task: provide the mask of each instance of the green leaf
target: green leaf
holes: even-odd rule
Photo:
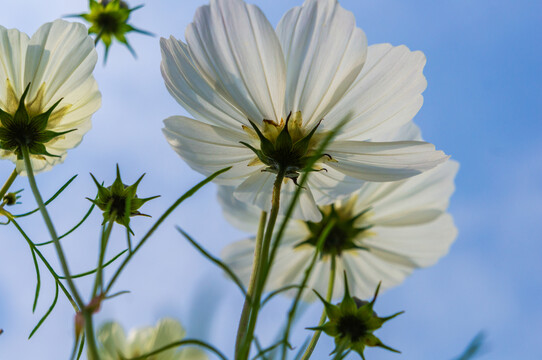
[[[75,179],[78,175],[75,175],[69,179],[55,194],[44,203],[44,205],[48,205],[49,204],[53,201],[71,184]],[[39,207],[29,212],[17,215],[13,215],[14,218],[19,218],[28,216],[39,211]]]
[[[217,258],[213,256],[202,247],[182,229],[177,226],[177,230],[203,255],[212,262],[218,266],[225,271],[238,287],[246,298],[247,293],[241,281],[235,274],[227,265]]]
[[[54,299],[51,305],[48,310],[45,314],[39,321],[32,331],[31,332],[28,338],[29,339],[31,338],[40,327],[50,314],[56,305],[58,298],[59,291],[59,287],[58,280],[54,283],[56,284],[55,290],[55,294]]]

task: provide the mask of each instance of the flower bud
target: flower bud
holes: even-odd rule
[[[324,304],[327,316],[329,321],[318,327],[310,328],[310,330],[322,331],[328,335],[334,337],[336,347],[332,353],[342,354],[349,350],[355,351],[365,360],[363,352],[366,346],[379,347],[395,352],[400,352],[382,343],[380,339],[373,335],[373,332],[381,327],[387,321],[403,313],[399,312],[390,316],[381,318],[374,312],[373,307],[377,297],[380,288],[379,284],[371,301],[364,301],[350,295],[345,272],[345,294],[341,303],[334,305],[326,301],[317,293],[316,294]]]
[[[105,187],[100,184],[92,174],[90,174],[98,189],[98,194],[96,200],[86,198],[103,211],[103,224],[109,221],[114,221],[126,227],[132,233],[133,233],[129,226],[130,221],[130,217],[137,216],[150,216],[137,211],[141,206],[148,201],[160,196],[155,196],[147,198],[138,198],[136,192],[139,184],[145,174],[144,174],[132,185],[125,185],[122,181],[118,164],[117,167],[117,175],[115,180],[111,186]]]

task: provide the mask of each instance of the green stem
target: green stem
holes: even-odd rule
[[[257,282],[258,271],[261,258],[261,254],[263,238],[267,217],[267,212],[262,211],[260,218],[257,235],[255,241],[254,258],[252,266],[252,270],[246,295],[239,323],[236,341],[235,354],[239,356],[241,341],[246,334],[249,319],[253,293],[254,293]]]
[[[25,167],[31,189],[41,213],[52,239],[65,277],[71,292],[76,302],[80,309],[84,308],[84,303],[71,277],[68,265],[61,245],[57,234],[51,219],[46,208],[36,183],[33,171],[29,152],[27,147],[20,147],[23,155]]]
[[[85,325],[85,333],[87,341],[88,360],[100,360],[98,353],[95,335],[94,332],[92,313],[92,310],[84,309],[82,313],[83,313]]]
[[[248,359],[253,338],[258,314],[261,304],[261,296],[265,287],[265,282],[269,258],[269,251],[275,224],[278,216],[280,204],[280,194],[281,188],[285,175],[285,171],[281,169],[278,173],[274,183],[272,197],[272,205],[262,245],[260,261],[257,272],[257,278],[254,296],[252,302],[248,329],[239,352],[238,360],[244,360]]]
[[[0,190],[0,202],[8,191],[11,186],[17,177],[18,175],[18,173],[16,169],[14,169],[10,176]]]
[[[335,274],[336,270],[336,261],[335,256],[331,256],[331,263],[330,276],[328,284],[328,288],[327,292],[326,301],[329,302],[331,301],[334,287]],[[321,330],[317,330],[313,335],[310,342],[301,359],[302,360],[308,360],[312,354],[321,334]],[[326,312],[324,307],[318,326],[322,326],[326,319]]]
[[[100,244],[100,250],[99,259],[95,281],[92,297],[93,299],[97,295],[99,287],[103,294],[103,271],[105,255],[108,242],[113,227],[114,221],[111,220],[117,215],[113,211],[111,218],[107,224],[107,228],[102,233]]]

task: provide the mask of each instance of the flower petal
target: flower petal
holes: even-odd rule
[[[456,161],[450,160],[445,163],[424,173],[406,180],[394,184],[392,191],[386,191],[386,196],[378,200],[374,199],[370,202],[360,197],[358,201],[372,204],[372,209],[375,215],[370,219],[375,225],[394,226],[411,225],[431,221],[445,212],[449,202],[449,199],[455,188],[454,183],[454,179],[459,167]],[[393,184],[383,183],[382,186],[389,186]]]
[[[338,162],[328,162],[327,166],[334,168],[352,177],[364,180],[378,182],[399,180],[419,174],[432,168],[445,161],[448,157],[441,151],[436,151],[433,145],[428,143],[417,141],[387,142],[335,141],[328,147],[327,152]]]
[[[25,34],[16,29],[6,29],[0,25],[0,108],[9,113],[13,113],[17,110],[18,99],[12,99],[8,94],[8,85],[5,80],[8,80],[18,98],[24,91],[25,87],[23,79],[24,71],[24,64],[29,41],[29,37]]]
[[[235,131],[202,123],[195,120],[179,116],[175,116],[164,120],[163,132],[168,142],[179,155],[195,170],[207,176],[225,167],[232,166],[230,170],[216,178],[215,182],[225,185],[237,185],[246,177],[255,172],[259,172],[259,168],[247,165],[255,156],[253,152],[238,142],[241,141],[250,141],[245,133]]]
[[[93,98],[96,94],[88,91],[95,82],[92,75],[97,59],[97,53],[92,40],[89,36],[86,27],[79,23],[71,23],[60,19],[53,22],[45,24],[39,28],[29,41],[26,57],[24,80],[24,86],[31,83],[28,95],[29,101],[38,95],[41,85],[45,83],[45,92],[41,101],[43,110],[47,109],[60,99],[63,99],[59,106],[60,108],[66,104],[77,107],[88,104],[87,98]],[[68,116],[64,116],[62,121],[71,122]],[[92,114],[98,108],[93,108]],[[82,87],[85,91],[80,91]]]
[[[350,121],[341,129],[338,139],[363,140],[373,139],[379,133],[392,131],[411,120],[419,110],[423,103],[422,93],[425,89],[427,84],[423,71],[426,60],[424,54],[419,51],[412,52],[405,46],[392,47],[389,43],[369,46],[366,63],[357,78],[348,91],[327,116],[324,123],[326,127],[332,128],[340,123],[343,118],[350,117]],[[403,137],[394,140],[409,140]]]
[[[370,248],[369,252],[375,256],[389,263],[390,267],[396,264],[402,266],[415,268],[431,266],[441,257],[447,253],[450,246],[457,234],[457,230],[454,225],[452,217],[448,214],[444,214],[433,221],[419,225],[409,226],[376,226],[370,230],[375,233],[375,236],[364,240],[363,244]]]
[[[304,122],[309,126],[327,115],[330,110],[341,98],[358,75],[365,61],[367,50],[367,40],[362,30],[356,27],[355,19],[352,13],[342,8],[336,0],[308,0],[300,7],[296,7],[287,12],[281,20],[277,28],[277,33],[284,52],[287,66],[287,79],[285,111],[302,111]]]
[[[177,102],[181,105],[193,116],[199,120],[205,122],[215,125],[222,126],[235,130],[239,129],[241,124],[250,125],[243,112],[238,109],[224,96],[218,90],[213,82],[207,81],[205,77],[199,71],[190,55],[188,46],[184,43],[171,37],[168,39],[161,38],[160,42],[162,54],[161,70],[167,89]]]
[[[246,4],[240,0],[212,0],[209,6],[200,7],[196,12],[193,23],[188,26],[185,35],[193,61],[203,76],[214,85],[217,92],[252,120],[260,123],[264,119],[277,120],[283,117],[283,108],[286,71],[282,51],[274,29],[258,7]]]
[[[238,229],[255,235],[258,229],[260,214],[262,210],[255,206],[238,200],[234,195],[235,188],[230,186],[219,186],[218,193],[218,199],[223,211],[224,216],[228,222]],[[282,243],[298,242],[309,235],[307,227],[303,221],[295,220],[290,220],[283,235]],[[276,223],[280,224],[283,219],[280,215]]]
[[[238,200],[248,203],[268,212],[271,210],[272,201],[273,185],[277,175],[266,172],[259,172],[251,175],[240,185],[235,190],[234,195]],[[314,200],[314,198],[309,187],[302,190],[294,211],[292,217],[296,219],[301,219],[311,221],[320,221],[322,217]],[[279,214],[285,214],[293,197],[296,190],[296,187],[292,180],[287,179],[283,185],[281,191]]]

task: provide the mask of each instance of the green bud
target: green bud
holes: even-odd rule
[[[363,352],[366,346],[379,347],[386,349],[390,351],[399,353],[400,352],[382,343],[380,339],[373,334],[374,331],[382,327],[385,322],[403,313],[399,312],[390,316],[381,318],[374,312],[373,308],[380,288],[379,284],[371,301],[364,301],[350,295],[346,274],[344,275],[345,287],[345,294],[341,303],[334,305],[326,301],[317,293],[316,294],[324,304],[326,313],[329,321],[318,327],[310,328],[310,330],[321,331],[334,338],[336,347],[331,354],[337,353],[341,354],[349,350],[355,351],[365,360]]]
[[[4,197],[3,201],[4,201],[6,205],[11,206],[16,204],[18,199],[21,197],[16,194],[18,193],[11,192],[7,194]]]
[[[98,189],[97,197],[95,200],[88,198],[87,199],[96,205],[99,209],[103,211],[103,224],[109,221],[114,221],[124,226],[133,234],[129,226],[130,218],[134,216],[150,216],[137,211],[141,206],[148,201],[160,196],[155,196],[147,198],[138,198],[136,192],[139,184],[145,174],[144,174],[132,185],[126,185],[122,182],[118,165],[116,169],[117,176],[112,185],[106,188],[97,181],[93,174],[90,174]]]
[[[132,12],[144,6],[140,5],[130,9],[128,5],[125,1],[117,0],[89,0],[89,12],[71,16],[82,18],[90,23],[89,34],[96,34],[96,43],[101,40],[105,46],[105,53],[104,62],[107,60],[108,52],[114,38],[127,47],[134,57],[136,57],[135,52],[129,43],[126,38],[126,34],[132,32],[140,33],[146,35],[153,36],[152,33],[136,28],[127,23]]]
[[[22,147],[27,147],[31,155],[36,155],[58,157],[57,155],[50,154],[47,150],[45,144],[60,136],[76,130],[74,129],[62,132],[57,132],[46,130],[51,115],[62,99],[59,100],[47,110],[43,113],[33,116],[29,115],[26,107],[25,100],[31,85],[29,82],[19,101],[18,107],[14,114],[9,114],[0,108],[0,149],[14,152],[20,161],[22,158]]]

